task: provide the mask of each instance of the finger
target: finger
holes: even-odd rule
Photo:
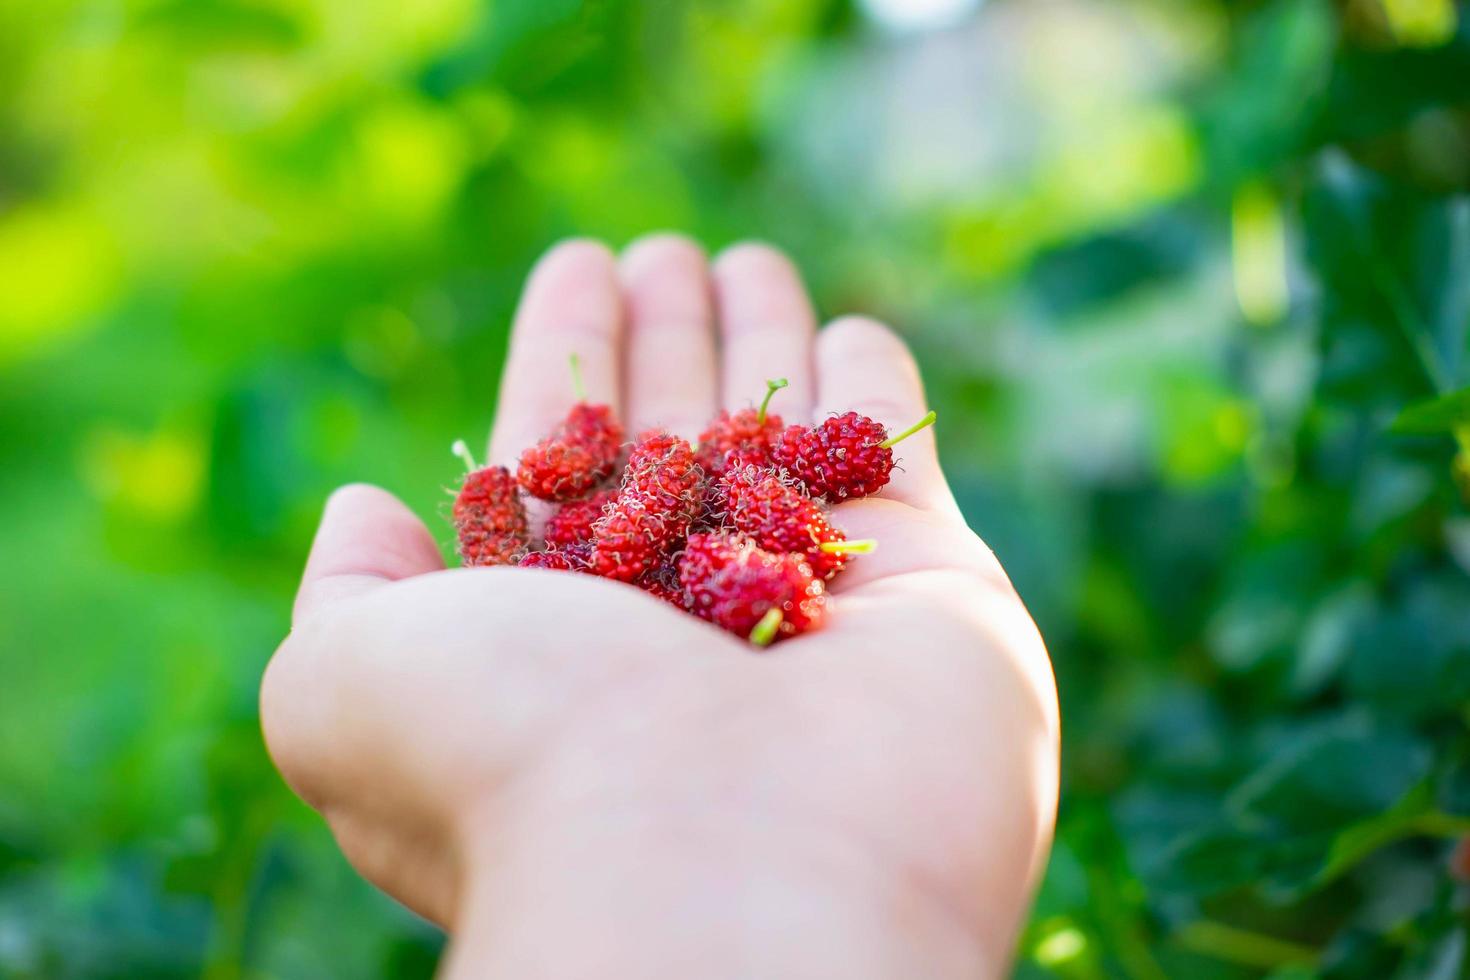
[[[603,244],[585,240],[571,240],[553,247],[538,263],[528,280],[516,315],[491,439],[490,454],[492,461],[512,466],[524,449],[550,434],[576,400],[569,358],[577,354],[588,402],[611,404],[618,411],[622,316],[614,256]]]
[[[328,500],[308,559],[293,610],[293,622],[298,624],[322,607],[336,600],[370,590],[386,583],[444,569],[444,564],[436,542],[420,519],[392,494],[371,485],[355,484],[339,488]]]
[[[886,326],[865,317],[842,317],[825,328],[815,341],[818,387],[816,418],[854,410],[881,422],[894,435],[920,420],[929,411],[916,363],[904,342]],[[938,463],[932,429],[921,430],[894,446],[895,466],[889,483],[881,492],[883,496],[925,508],[954,508],[953,499]]]
[[[697,437],[717,409],[718,388],[712,300],[705,256],[699,245],[681,235],[661,234],[643,238],[626,249],[619,265],[627,315],[625,414],[630,432],[659,426],[691,439]]]
[[[729,248],[716,259],[712,273],[717,312],[723,344],[722,405],[733,410],[758,403],[765,390],[767,378],[785,377],[790,386],[779,394],[771,408],[788,421],[806,419],[814,399],[812,345],[816,321],[810,299],[794,265],[782,252],[766,244],[748,243]]]

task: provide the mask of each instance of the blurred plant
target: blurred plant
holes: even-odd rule
[[[1064,699],[1066,786],[1057,850],[1017,967],[1021,977],[1429,979],[1467,971],[1467,883],[1452,872],[1453,843],[1470,833],[1470,357],[1470,25],[1451,0],[993,0],[952,28],[874,24],[891,5],[812,0],[647,3],[630,0],[62,0],[0,6],[0,572],[0,632],[8,694],[0,708],[0,974],[25,978],[429,976],[439,939],[351,876],[320,826],[273,777],[254,729],[254,683],[275,641],[319,502],[334,483],[367,478],[393,487],[431,516],[455,474],[441,447],[488,413],[516,288],[536,253],[562,234],[628,237],[673,224],[717,247],[747,234],[776,239],[802,262],[827,313],[862,309],[894,320],[916,344],[947,422],[941,438],[967,513],[1005,561],[1050,638]]]

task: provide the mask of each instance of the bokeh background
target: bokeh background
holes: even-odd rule
[[[383,483],[432,520],[458,470],[449,442],[485,434],[516,289],[536,255],[558,237],[686,229],[713,249],[750,235],[780,243],[803,264],[824,314],[871,311],[905,331],[926,366],[945,456],[968,515],[1009,567],[1054,650],[1066,720],[1065,787],[1057,849],[1017,963],[1021,978],[1450,980],[1467,974],[1467,890],[1452,853],[1470,827],[1470,523],[1456,480],[1469,485],[1470,383],[1470,14],[1448,0],[644,0],[0,0],[0,977],[427,978],[441,938],[355,878],[316,819],[273,776],[256,730],[256,680],[285,627],[291,589],[324,494],[349,479]]]

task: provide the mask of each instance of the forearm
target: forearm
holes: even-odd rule
[[[591,822],[560,832],[544,825],[518,841],[513,837],[488,845],[472,859],[444,977],[454,980],[488,977],[629,978],[748,977],[752,976],[874,978],[977,978],[1001,976],[1006,951],[985,948],[976,929],[919,881],[888,866],[868,850],[831,832],[798,833],[766,826],[682,829]]]

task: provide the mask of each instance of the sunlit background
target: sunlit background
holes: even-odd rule
[[[867,310],[904,330],[925,363],[945,457],[970,520],[999,552],[1049,638],[1064,700],[1066,782],[1057,849],[1017,963],[1022,978],[1446,980],[1465,974],[1469,894],[1448,856],[1470,827],[1470,525],[1455,479],[1470,489],[1470,376],[1470,22],[1449,0],[644,0],[0,0],[0,977],[429,977],[440,937],[355,878],[316,819],[277,782],[262,751],[255,714],[256,679],[284,628],[293,582],[324,494],[348,479],[381,482],[433,520],[456,473],[450,441],[485,434],[515,292],[534,257],[557,237],[685,228],[714,249],[748,235],[776,241],[799,258],[825,315]]]

